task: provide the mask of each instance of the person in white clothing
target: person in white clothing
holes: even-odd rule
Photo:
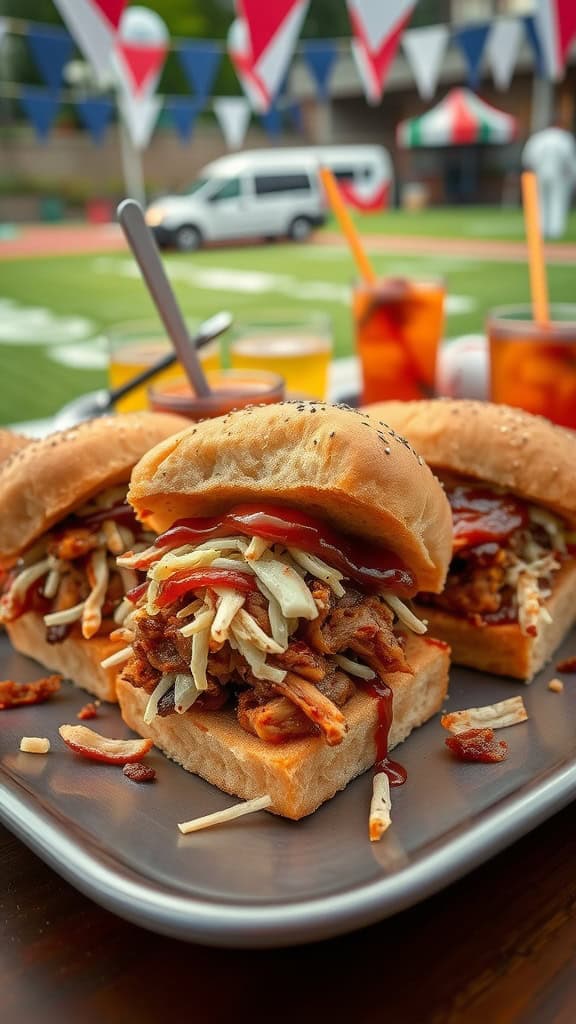
[[[546,239],[558,239],[565,233],[573,188],[576,180],[576,141],[571,133],[558,125],[554,125],[533,134],[525,146],[522,155],[523,166],[536,174],[539,194],[542,232]]]

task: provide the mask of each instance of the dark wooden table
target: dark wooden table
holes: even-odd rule
[[[513,847],[444,892],[413,909],[364,931],[315,945],[275,951],[230,951],[190,945],[153,935],[102,910],[65,883],[0,826],[0,1021],[4,1024],[47,1024],[165,1022],[168,1016],[205,1024],[256,1022],[330,1022],[410,1024],[541,1022],[545,1024],[572,1024],[576,1019],[576,807],[575,803]]]

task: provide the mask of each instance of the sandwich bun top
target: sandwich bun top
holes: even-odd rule
[[[382,402],[365,408],[374,419],[387,419],[393,427],[406,435],[435,470],[445,470],[487,482],[514,493],[528,501],[549,508],[571,524],[576,523],[576,432],[554,425],[548,420],[516,408],[488,402],[465,400],[439,399],[411,402]]]
[[[31,544],[54,524],[102,490],[128,480],[133,466],[147,450],[170,435],[182,430],[189,422],[177,416],[144,412],[120,416],[108,416],[88,421],[66,431],[53,434],[24,446],[0,466],[0,567],[10,567]]]
[[[0,429],[0,464],[4,462],[24,447],[31,443],[29,438],[6,429]]]
[[[451,512],[442,488],[422,458],[391,428],[355,410],[313,402],[287,402],[271,405],[251,407],[195,425],[177,437],[165,440],[143,457],[133,471],[128,498],[140,518],[161,533],[180,518],[217,515],[240,503],[271,503],[296,507],[365,542],[369,548],[376,545],[393,551],[416,577],[417,589],[439,591],[444,583],[452,547]]]

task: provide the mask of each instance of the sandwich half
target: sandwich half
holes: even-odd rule
[[[0,468],[0,567],[3,571],[0,617],[16,650],[38,660],[104,700],[116,700],[114,655],[126,645],[114,635],[129,607],[124,593],[138,583],[135,572],[118,568],[114,558],[128,548],[147,546],[152,538],[137,521],[126,501],[127,483],[133,466],[150,447],[186,426],[186,421],[174,416],[145,413],[119,417],[103,417],[21,447]]]
[[[296,820],[308,814],[376,762],[381,771],[394,776],[387,752],[441,708],[447,689],[449,653],[446,645],[430,640],[409,604],[418,590],[441,590],[451,554],[451,513],[443,491],[424,461],[395,432],[372,427],[368,417],[352,410],[315,403],[282,403],[251,408],[198,424],[177,438],[161,443],[140,461],[132,476],[128,498],[140,519],[160,534],[148,551],[120,557],[120,566],[147,572],[147,581],[130,596],[135,610],[125,619],[126,663],[117,685],[122,714],[129,727],[155,742],[169,757],[229,793],[245,798],[270,795],[271,811]]]
[[[453,661],[476,668],[529,681],[550,658],[576,619],[576,434],[521,410],[486,402],[441,399],[417,402],[386,402],[367,407],[377,427],[379,420],[389,422],[417,447],[442,481],[451,504],[454,523],[453,556],[445,589],[441,594],[420,594],[418,599],[420,612],[428,619],[430,630],[451,644]]]

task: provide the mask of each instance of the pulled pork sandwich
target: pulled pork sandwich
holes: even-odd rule
[[[386,753],[439,709],[447,692],[448,647],[422,636],[427,629],[406,604],[421,588],[438,592],[443,585],[451,551],[450,510],[442,489],[422,459],[393,430],[372,428],[368,417],[349,409],[316,403],[282,403],[247,409],[201,423],[150,451],[133,471],[128,498],[139,518],[160,534],[148,550],[119,558],[121,567],[147,572],[147,581],[129,595],[134,610],[124,622],[127,662],[117,684],[123,720],[140,735],[151,738],[169,757],[228,792],[248,799],[269,794],[273,812],[295,819],[306,816],[376,762],[382,772],[392,773]]]
[[[417,446],[444,484],[452,509],[454,525],[453,556],[445,589],[441,594],[419,594],[420,612],[429,620],[430,630],[450,643],[454,662],[528,681],[550,658],[576,618],[576,434],[523,411],[490,403],[442,399],[417,402],[384,402],[367,408],[376,424],[384,419],[402,432]]]
[[[130,606],[124,595],[138,582],[135,572],[117,569],[115,557],[129,548],[149,546],[151,539],[126,503],[127,483],[133,466],[149,448],[188,424],[177,417],[145,413],[119,417],[104,417],[26,445],[0,467],[0,566],[4,571],[1,587],[0,615],[15,649],[66,675],[97,696],[115,701],[115,654],[126,645],[115,634]]]

